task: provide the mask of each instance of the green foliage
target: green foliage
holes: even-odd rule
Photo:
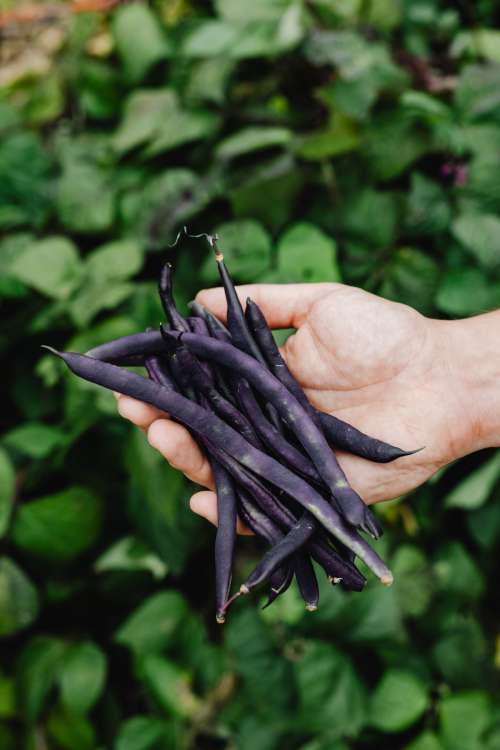
[[[5,392],[0,464],[0,746],[73,750],[177,750],[182,747],[294,750],[400,747],[406,750],[499,750],[495,666],[498,662],[495,559],[500,537],[499,458],[496,452],[467,458],[384,512],[384,548],[397,579],[389,591],[369,583],[362,595],[349,595],[320,577],[321,608],[309,615],[294,588],[263,612],[255,597],[240,598],[222,630],[213,625],[213,530],[190,513],[187,500],[194,489],[149,446],[144,436],[117,417],[113,396],[66,375],[56,361],[40,352],[40,343],[82,352],[109,339],[157,326],[163,315],[156,293],[157,274],[166,258],[175,265],[176,298],[182,310],[200,287],[217,284],[218,272],[207,244],[185,238],[171,246],[184,224],[191,233],[215,233],[237,283],[343,281],[412,306],[433,317],[474,315],[500,305],[500,82],[498,10],[490,0],[476,4],[474,14],[442,0],[310,0],[230,0],[145,3],[138,0],[106,13],[79,13],[47,34],[35,34],[25,57],[17,36],[5,33],[0,92],[0,270],[2,381]],[[239,544],[235,580],[251,567],[258,550],[254,541]]]
[[[403,730],[417,721],[425,709],[428,703],[427,692],[422,681],[410,673],[395,669],[387,671],[371,696],[370,707],[370,721],[377,728],[387,732],[397,732]]]
[[[84,714],[92,707],[99,697],[104,685],[106,674],[106,659],[101,650],[93,643],[89,641],[72,646],[65,658],[60,678],[61,700],[71,714]]]
[[[100,531],[102,512],[100,500],[85,488],[75,486],[56,494],[26,503],[18,511],[13,522],[12,539],[19,548],[36,557],[53,562],[67,563],[79,556],[93,544]]]

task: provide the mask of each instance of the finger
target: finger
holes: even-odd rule
[[[164,456],[171,466],[183,472],[187,478],[196,483],[214,489],[214,482],[210,466],[206,457],[186,428],[170,420],[161,418],[155,420],[148,429],[147,436],[150,445],[155,448]]]
[[[330,283],[319,283],[315,284],[257,284],[240,286],[235,289],[243,306],[249,296],[262,310],[270,327],[275,328],[299,327],[302,323],[313,303],[341,285]],[[220,319],[225,321],[227,309],[223,288],[201,290],[196,296],[196,300],[207,308]]]
[[[190,507],[193,512],[203,517],[215,526],[218,524],[217,507],[217,502],[215,492],[203,491],[193,495],[190,500]],[[253,535],[249,528],[238,518],[237,521],[237,533],[243,535]]]
[[[142,402],[127,396],[119,395],[117,405],[118,412],[121,416],[130,421],[140,428],[145,429],[149,428],[153,421],[159,418],[165,418],[165,413],[154,407]]]

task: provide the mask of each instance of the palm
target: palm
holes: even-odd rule
[[[441,359],[438,342],[432,331],[432,323],[411,308],[381,299],[357,289],[335,285],[330,292],[313,302],[295,334],[288,339],[283,352],[291,370],[304,388],[311,402],[320,409],[334,414],[366,432],[408,450],[425,446],[425,450],[387,465],[378,465],[347,455],[341,455],[341,461],[352,484],[368,502],[392,498],[412,489],[427,478],[453,454],[447,430],[442,427],[450,395],[443,377],[441,388],[439,363]]]
[[[337,284],[305,284],[301,285],[253,285],[237,289],[243,303],[248,295],[262,308],[271,328],[297,328],[282,350],[291,370],[314,405],[341,418],[367,433],[407,450],[424,447],[422,451],[389,464],[378,464],[339,452],[339,458],[353,486],[368,503],[396,497],[415,488],[450,460],[467,452],[467,436],[474,424],[463,404],[468,400],[459,393],[457,383],[451,389],[446,337],[438,321],[428,320],[411,308],[378,298],[361,290]],[[145,431],[152,446],[158,449],[173,466],[181,470],[194,482],[213,489],[213,478],[209,462],[186,430],[155,409],[125,397],[119,397],[119,412]],[[192,509],[216,524],[216,503],[213,491],[201,491],[191,498]],[[197,299],[221,319],[225,319],[226,307],[222,289],[210,289],[200,293]]]

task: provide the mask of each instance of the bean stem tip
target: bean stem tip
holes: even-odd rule
[[[59,357],[61,357],[61,352],[60,352],[54,348],[48,345],[41,345],[41,348],[46,350],[55,355]]]

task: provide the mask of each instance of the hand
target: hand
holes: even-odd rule
[[[427,319],[410,307],[382,299],[353,287],[328,283],[305,285],[254,285],[238,287],[238,293],[243,304],[248,295],[260,306],[272,328],[296,328],[297,332],[287,340],[282,352],[290,369],[304,389],[310,401],[321,410],[332,413],[367,433],[407,450],[424,447],[423,451],[388,464],[377,464],[339,451],[339,459],[352,485],[368,504],[394,498],[415,488],[448,462],[482,445],[476,415],[467,410],[472,407],[455,350],[460,338],[455,323]],[[208,460],[186,430],[154,408],[120,395],[118,411],[146,432],[150,443],[176,468],[184,472],[188,478],[210,490],[196,493],[191,499],[191,509],[216,524],[216,502]],[[226,306],[222,289],[200,291],[196,299],[221,319],[225,320]]]

